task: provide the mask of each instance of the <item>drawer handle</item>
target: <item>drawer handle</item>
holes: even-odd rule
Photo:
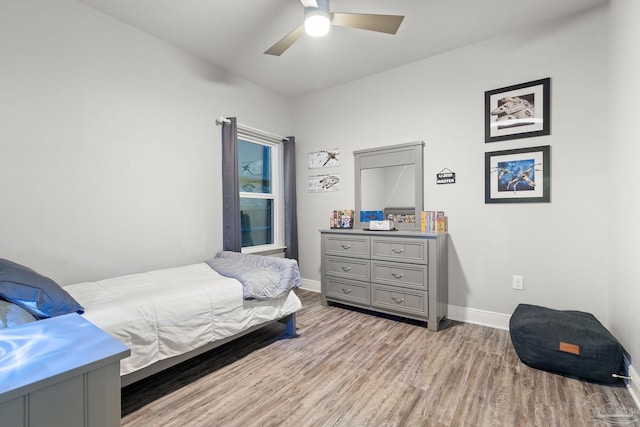
[[[400,248],[393,248],[392,251],[396,254],[400,254],[404,252],[404,249]]]
[[[350,289],[342,288],[343,293],[345,294],[349,294],[353,291]]]
[[[350,249],[352,246],[349,244],[342,244],[341,247],[346,250]]]
[[[341,267],[344,272],[348,272],[353,269],[351,268],[353,267],[348,267],[342,266]]]
[[[395,303],[400,304],[404,302],[404,298],[400,298],[392,297],[392,299]]]
[[[404,274],[403,273],[391,273],[393,277],[397,279],[402,279],[400,278],[404,277]]]

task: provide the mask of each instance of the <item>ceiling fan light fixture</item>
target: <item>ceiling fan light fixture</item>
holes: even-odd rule
[[[304,8],[304,24],[297,27],[279,40],[272,46],[263,53],[270,55],[280,56],[295,42],[306,33],[311,36],[318,37],[326,35],[329,31],[331,26],[345,27],[372,31],[381,33],[394,34],[395,35],[405,16],[397,15],[388,15],[370,14],[346,12],[330,12],[329,0],[300,0]]]
[[[318,8],[307,8],[305,12],[305,20],[304,24],[306,33],[311,36],[316,37],[321,37],[325,35],[329,32],[331,23],[329,12]]]

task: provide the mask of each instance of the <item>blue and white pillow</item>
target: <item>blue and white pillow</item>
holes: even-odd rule
[[[0,259],[0,297],[15,304],[20,306],[39,319],[43,319],[71,313],[84,313],[84,308],[67,292],[53,280],[40,274],[29,268],[5,259]]]

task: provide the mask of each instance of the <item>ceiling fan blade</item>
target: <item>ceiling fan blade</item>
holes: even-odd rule
[[[297,40],[301,37],[304,32],[304,25],[300,25],[292,31],[277,42],[267,50],[263,53],[271,55],[279,56],[283,53]]]
[[[302,4],[305,8],[312,7],[317,8],[318,6],[317,1],[315,0],[300,0]]]
[[[339,13],[337,12],[332,14],[332,25],[362,29],[392,34],[396,34],[397,31],[405,16],[395,15],[383,15],[371,14],[349,13]]]

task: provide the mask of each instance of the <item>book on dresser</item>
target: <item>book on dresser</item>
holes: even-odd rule
[[[428,233],[441,233],[447,231],[447,218],[444,211],[422,211],[420,217],[421,231]]]
[[[354,220],[354,210],[333,210],[330,214],[330,228],[335,229],[346,229],[353,228]]]

